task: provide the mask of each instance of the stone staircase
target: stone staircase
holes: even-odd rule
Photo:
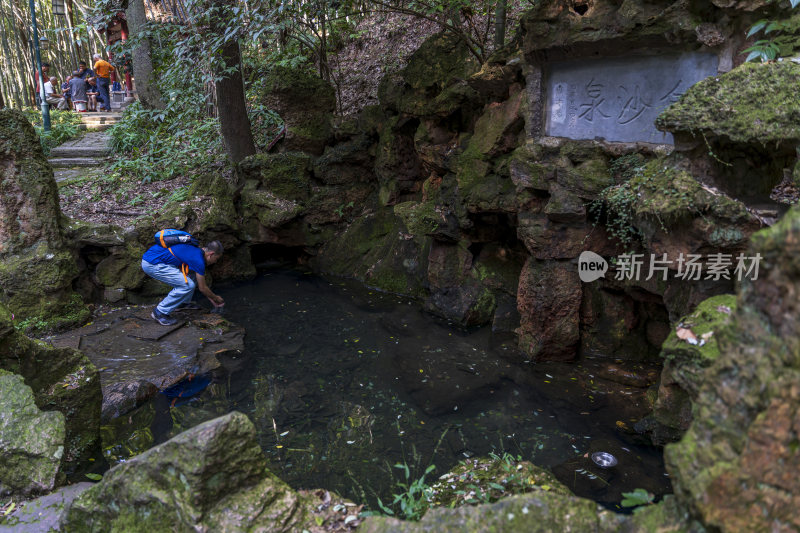
[[[81,113],[82,124],[79,125],[79,129],[90,131],[104,131],[120,121],[122,114],[119,112],[88,112],[86,113]]]
[[[122,115],[118,113],[81,113],[82,122],[79,128],[87,131],[82,137],[65,143],[51,150],[49,161],[54,170],[56,181],[60,181],[82,175],[93,169],[98,169],[103,166],[111,152],[108,135],[106,130],[119,121]]]

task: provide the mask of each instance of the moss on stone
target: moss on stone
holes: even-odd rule
[[[273,154],[258,154],[247,158],[240,163],[239,169],[247,179],[251,179],[260,181],[260,187],[273,193],[278,197],[297,202],[302,202],[308,198],[310,190],[309,186],[310,174],[313,158],[307,154],[296,152]]]
[[[522,461],[508,454],[501,456],[496,455],[489,457],[464,460],[444,475],[440,476],[438,481],[432,484],[432,498],[431,507],[447,507],[451,508],[465,504],[484,503],[492,502],[511,495],[539,491],[551,491],[557,494],[572,495],[568,488],[558,481],[552,473],[527,461]]]
[[[720,355],[718,340],[731,320],[737,304],[735,295],[719,295],[707,299],[700,303],[693,312],[679,320],[679,327],[691,330],[698,339],[702,340],[703,344],[692,344],[678,337],[676,330],[671,331],[670,336],[663,342],[661,356],[666,359],[684,364],[689,364],[707,367]],[[699,382],[690,388],[695,392],[699,387]]]
[[[3,321],[0,325],[0,331],[8,332],[0,336],[0,368],[23,376],[27,385],[34,391],[37,405],[43,411],[55,410],[63,413],[66,420],[66,438],[61,470],[69,473],[86,461],[93,451],[99,437],[100,407],[102,400],[99,375],[95,367],[82,352],[70,349],[56,349],[12,331],[9,322]]]
[[[622,186],[630,189],[634,195],[633,209],[636,217],[641,220],[646,219],[668,226],[702,215],[711,215],[727,222],[738,222],[747,220],[750,216],[744,204],[723,194],[715,194],[705,188],[687,172],[675,169],[665,159],[657,159],[642,167],[631,180]],[[721,239],[725,238],[724,232],[716,235]]]
[[[394,214],[401,218],[405,224],[409,232],[413,235],[422,237],[434,233],[444,221],[442,215],[437,212],[435,204],[431,202],[416,202],[410,201],[397,204],[393,208]]]
[[[679,132],[724,139],[738,143],[769,144],[800,141],[800,101],[797,97],[797,88],[800,83],[800,66],[790,61],[771,63],[746,63],[723,75],[709,77],[687,90],[678,102],[667,108],[656,120],[658,129],[675,133]]]
[[[98,282],[106,288],[120,288],[128,290],[139,288],[146,277],[141,267],[141,259],[146,249],[137,243],[131,243],[125,246],[112,248],[110,255],[99,263],[95,269],[95,275]]]
[[[392,208],[385,208],[374,214],[358,218],[340,235],[324,245],[314,260],[314,266],[327,273],[359,279],[369,285],[386,291],[415,296],[423,294],[422,282],[426,263],[427,250],[430,246],[430,238],[409,235],[402,219],[394,215]]]

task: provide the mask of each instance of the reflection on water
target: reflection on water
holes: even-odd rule
[[[466,332],[423,313],[418,306],[400,297],[370,291],[352,283],[329,280],[293,271],[280,271],[221,291],[226,299],[226,317],[247,329],[245,352],[239,357],[222,359],[226,370],[188,401],[176,403],[161,395],[158,400],[105,428],[104,445],[109,461],[122,460],[197,424],[235,409],[247,414],[258,428],[258,437],[273,471],[295,488],[326,487],[352,499],[374,505],[377,496],[390,501],[398,470],[392,465],[406,463],[420,476],[428,464],[435,464],[439,476],[467,457],[506,452],[549,468],[578,495],[589,497],[614,508],[622,492],[641,487],[660,495],[671,490],[658,449],[638,445],[627,429],[645,410],[644,391],[599,380],[593,369],[602,367],[604,361],[587,361],[581,365],[525,363],[513,346],[492,341],[489,328]],[[617,456],[620,465],[608,470],[597,469],[588,457],[595,451],[607,451]]]

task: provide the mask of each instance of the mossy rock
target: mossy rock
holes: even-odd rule
[[[633,211],[638,223],[650,222],[669,227],[678,225],[699,216],[713,217],[717,223],[717,228],[723,230],[722,223],[750,225],[752,218],[744,204],[724,194],[715,194],[704,187],[688,172],[674,168],[665,159],[658,159],[647,163],[628,183],[619,186],[629,189],[633,195]],[[721,246],[741,243],[748,237],[743,233],[727,235],[717,232],[716,237],[712,231],[708,237],[717,240],[716,245]]]
[[[0,260],[0,301],[12,309],[17,317],[21,319],[35,317],[44,320],[63,314],[75,295],[70,284],[79,275],[74,253],[65,249],[55,249],[43,242],[18,255],[7,256]]]
[[[716,361],[720,354],[720,341],[730,334],[728,330],[737,306],[735,295],[719,295],[707,299],[700,303],[694,311],[681,319],[662,345],[661,356],[665,361],[661,374],[660,382],[652,416],[653,425],[646,421],[652,439],[658,444],[678,440],[687,429],[692,420],[693,403],[697,398],[704,379],[706,369]],[[680,338],[688,336],[687,329],[695,337]]]
[[[413,238],[399,217],[394,215],[391,208],[384,208],[373,214],[359,217],[343,232],[322,247],[319,253],[314,259],[312,265],[322,271],[332,274],[359,279],[368,285],[390,292],[414,296],[419,296],[423,294],[422,282],[425,270],[427,250],[430,246],[430,238]]]
[[[138,244],[131,244],[124,247],[116,247],[111,249],[111,254],[99,263],[95,269],[95,275],[99,283],[106,288],[118,288],[130,290],[139,288],[146,277],[141,267],[141,259],[146,249]]]
[[[276,228],[294,219],[303,212],[303,207],[294,201],[279,197],[269,190],[256,189],[258,181],[249,180],[242,191],[240,199],[240,210],[246,232],[251,221],[256,221],[261,227],[269,229]],[[258,229],[250,229],[249,233],[254,236],[258,234]]]
[[[64,449],[64,414],[57,412],[43,412],[37,407],[31,388],[25,384],[22,377],[0,369],[0,495],[17,497],[48,492],[54,488]]]
[[[691,330],[695,337],[697,345],[680,338],[675,327],[662,346],[661,357],[679,366],[686,365],[702,368],[710,366],[720,355],[719,337],[726,334],[725,330],[730,323],[737,306],[736,297],[732,295],[719,295],[707,299],[700,303],[694,311],[680,320],[678,324],[678,328]],[[696,395],[702,382],[702,376],[688,375],[680,382],[684,388]]]
[[[53,348],[39,341],[32,340],[12,330],[9,313],[0,313],[0,369],[21,375],[34,392],[37,406],[44,411],[57,410],[64,415],[66,422],[66,438],[61,470],[68,473],[82,466],[93,453],[98,441],[102,396],[99,375],[95,367],[83,353],[69,348]]]
[[[447,507],[451,508],[467,504],[485,503],[492,502],[511,495],[540,491],[550,492],[572,497],[571,491],[556,479],[552,473],[527,461],[521,461],[505,453],[503,457],[497,456],[465,460],[445,474],[439,477],[439,480],[431,485],[433,491],[431,507]]]
[[[301,203],[307,200],[310,192],[309,183],[313,158],[306,154],[298,152],[289,152],[274,154],[258,154],[247,158],[240,163],[239,170],[247,179],[256,180],[260,183],[259,188],[267,190],[281,198]]]
[[[605,0],[597,0],[587,3],[566,4],[558,0],[546,0],[535,4],[531,9],[527,10],[520,21],[522,48],[525,53],[564,47],[571,47],[588,55],[599,46],[627,51],[634,46],[642,47],[642,42],[668,44],[665,34],[669,36],[672,47],[679,43],[694,44],[697,38],[694,30],[701,21],[692,11],[688,2],[621,2]]]
[[[284,121],[287,129],[286,138],[283,143],[287,150],[321,154],[325,146],[333,135],[332,115],[336,108],[336,96],[332,85],[306,69],[277,66],[273,66],[262,81],[262,85],[258,90],[262,102],[270,109],[278,113]]]
[[[105,474],[102,481],[82,494],[73,502],[62,525],[66,530],[75,532],[140,530],[144,527],[160,530],[166,523],[175,531],[195,531],[198,526],[216,531],[250,530],[279,531],[296,531],[305,528],[310,510],[304,499],[267,471],[264,455],[256,442],[254,425],[244,415],[235,412],[195,427],[113,468]]]
[[[693,409],[694,421],[682,440],[665,448],[665,459],[677,496],[707,527],[732,531],[789,530],[798,528],[796,508],[800,503],[798,479],[794,474],[798,467],[797,434],[792,428],[797,416],[800,381],[797,355],[800,351],[800,323],[796,318],[796,299],[789,296],[797,293],[800,270],[800,209],[794,207],[775,225],[752,236],[748,257],[759,253],[762,259],[758,279],[747,277],[740,282],[737,308],[724,335],[719,338],[719,354],[707,370]]]
[[[428,38],[411,56],[406,67],[398,73],[385,77],[379,85],[378,96],[382,106],[387,109],[411,115],[435,115],[447,116],[458,110],[465,109],[477,105],[481,96],[466,83],[466,79],[479,70],[480,64],[472,55],[464,42],[458,37],[450,33],[438,33]]]
[[[511,496],[492,504],[473,506],[464,506],[453,509],[438,508],[430,510],[419,522],[403,521],[388,517],[370,517],[358,528],[365,533],[420,533],[433,531],[444,533],[524,531],[534,533],[548,533],[556,531],[570,531],[608,533],[620,531],[625,521],[624,517],[602,509],[593,501],[546,491],[538,491],[533,493]]]
[[[20,318],[38,317],[45,319],[61,313],[73,295],[72,282],[79,275],[76,258],[66,245],[61,225],[62,217],[59,206],[58,192],[51,168],[44,155],[38,138],[32,126],[20,111],[3,108],[0,112],[0,166],[3,170],[0,185],[0,212],[5,213],[0,222],[0,302],[5,304]]]
[[[797,88],[800,83],[800,66],[790,61],[771,63],[746,63],[723,75],[709,77],[687,90],[678,102],[667,108],[656,120],[656,126],[663,131],[701,136],[738,143],[765,146],[786,143],[800,143],[800,101],[797,97]]]

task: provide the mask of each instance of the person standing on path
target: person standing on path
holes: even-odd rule
[[[171,312],[183,304],[187,304],[191,301],[196,287],[207,297],[215,308],[221,307],[225,303],[223,298],[215,294],[207,285],[205,279],[206,267],[217,262],[223,254],[223,245],[218,241],[212,241],[202,248],[189,244],[177,244],[167,248],[156,243],[143,254],[141,266],[146,274],[173,287],[172,291],[154,308],[150,316],[162,325],[169,326],[174,324],[178,321],[170,316]],[[196,282],[188,275],[188,271],[195,272]]]
[[[110,74],[115,70],[113,66],[102,58],[99,54],[94,54],[93,58],[95,61],[93,68],[96,76],[98,91],[98,100],[100,100],[100,109],[102,110],[111,111],[109,90],[110,78]]]

